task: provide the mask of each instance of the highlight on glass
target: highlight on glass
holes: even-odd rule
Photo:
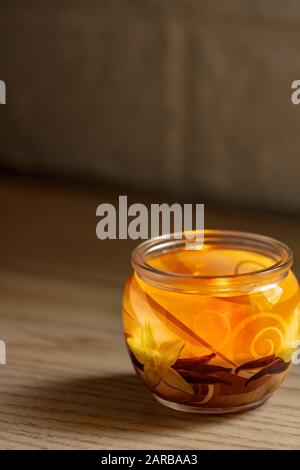
[[[137,374],[149,388],[156,399],[167,406],[184,411],[204,413],[222,413],[246,410],[264,403],[280,385],[286,377],[291,366],[295,343],[300,337],[299,284],[292,270],[292,252],[286,245],[274,239],[260,235],[233,231],[203,230],[204,244],[198,234],[194,239],[177,239],[158,237],[142,243],[133,251],[132,258],[133,271],[125,286],[123,300],[123,320],[126,342],[130,356]]]

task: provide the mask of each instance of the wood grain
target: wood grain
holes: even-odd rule
[[[300,369],[296,366],[281,389],[263,406],[250,412],[227,416],[204,416],[188,415],[170,410],[157,403],[135,376],[123,343],[120,310],[122,286],[129,269],[129,255],[134,243],[125,241],[101,242],[95,238],[95,211],[97,204],[112,197],[109,193],[93,188],[87,189],[46,182],[42,184],[30,181],[2,178],[0,187],[1,247],[0,272],[0,336],[7,343],[7,365],[0,367],[0,449],[253,449],[300,449]],[[226,211],[214,207],[206,210],[208,226],[231,227],[254,230],[277,236],[293,246],[299,261],[299,245],[300,226],[297,217],[234,210]]]

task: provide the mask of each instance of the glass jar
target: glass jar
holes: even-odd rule
[[[149,388],[156,399],[167,406],[183,411],[205,413],[222,413],[246,410],[264,403],[285,379],[292,360],[299,334],[299,285],[291,269],[292,261],[292,252],[286,245],[271,238],[255,234],[231,231],[206,230],[187,239],[183,233],[182,238],[158,237],[140,244],[132,253],[133,272],[126,283],[123,299],[123,320],[126,342],[130,356],[137,374]]]

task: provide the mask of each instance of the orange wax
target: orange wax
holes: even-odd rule
[[[123,311],[124,326],[128,347],[138,375],[145,381],[155,395],[161,399],[193,407],[217,408],[237,407],[257,402],[270,394],[283,380],[290,364],[294,341],[299,337],[299,291],[297,279],[290,269],[279,281],[261,285],[253,279],[253,288],[245,292],[231,283],[241,276],[252,276],[259,271],[269,269],[277,262],[270,257],[255,251],[222,247],[203,247],[196,249],[185,249],[173,250],[146,257],[146,263],[156,272],[172,275],[175,281],[184,276],[186,290],[180,290],[155,285],[134,272],[129,279],[124,292]],[[197,292],[197,285],[210,287],[213,282],[217,287],[214,292],[201,289]],[[227,285],[232,288],[218,290]]]

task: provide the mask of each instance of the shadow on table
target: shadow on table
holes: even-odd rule
[[[134,374],[122,374],[109,376],[86,378],[57,383],[52,386],[47,383],[42,386],[41,382],[35,392],[31,387],[30,394],[17,398],[18,405],[28,408],[34,413],[35,409],[43,413],[43,425],[48,421],[47,427],[54,427],[76,432],[83,434],[92,434],[104,435],[113,439],[116,435],[125,437],[132,440],[137,433],[142,432],[145,439],[151,439],[151,433],[157,432],[166,435],[170,434],[176,430],[181,433],[185,429],[201,426],[202,432],[204,427],[230,420],[233,416],[208,416],[182,413],[167,408],[156,402],[147,389]]]

